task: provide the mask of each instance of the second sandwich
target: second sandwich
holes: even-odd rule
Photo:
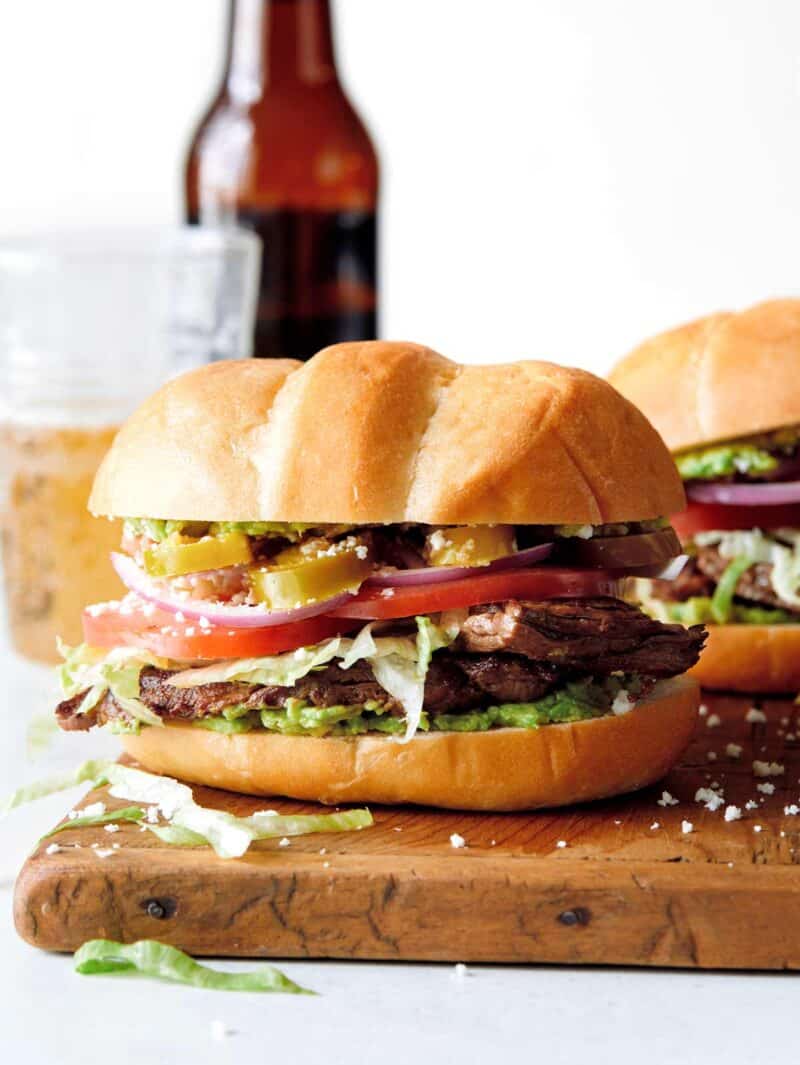
[[[650,339],[622,361],[609,376],[613,384],[648,416],[673,452],[689,498],[689,508],[673,520],[691,558],[677,580],[653,582],[644,601],[648,612],[664,621],[709,624],[708,645],[694,673],[704,686],[748,692],[795,692],[800,686],[800,299],[765,302],[740,313],[718,313]]]

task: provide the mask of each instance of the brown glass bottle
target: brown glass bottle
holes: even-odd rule
[[[305,359],[327,344],[377,336],[376,245],[378,161],[368,133],[344,93],[336,71],[329,0],[230,0],[227,52],[222,85],[193,138],[186,165],[186,201],[188,221],[214,225],[237,223],[254,229],[263,240],[263,259],[254,348],[256,357],[287,356]]]

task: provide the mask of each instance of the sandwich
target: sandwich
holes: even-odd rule
[[[690,558],[677,579],[644,585],[642,601],[651,615],[666,622],[708,625],[708,644],[693,674],[707,687],[757,693],[797,691],[800,686],[800,300],[785,299],[762,303],[740,313],[717,313],[650,339],[619,363],[610,376],[611,383],[646,414],[672,451],[689,499],[688,508],[674,518],[674,525]]]
[[[493,810],[556,806],[632,791],[659,779],[677,759],[691,736],[698,705],[697,683],[683,674],[697,662],[705,630],[653,620],[621,597],[630,574],[662,574],[681,549],[666,516],[684,505],[684,492],[668,451],[645,417],[606,383],[592,375],[542,362],[465,367],[411,343],[368,342],[330,346],[304,364],[289,360],[219,361],[172,380],[138,409],[119,432],[95,479],[89,506],[95,514],[124,519],[122,544],[111,560],[129,593],[120,601],[89,606],[83,614],[85,643],[64,653],[58,723],[69,731],[104,726],[118,733],[126,752],[149,770],[232,791],[335,803],[363,801]]]

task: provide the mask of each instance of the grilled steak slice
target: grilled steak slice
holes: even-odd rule
[[[376,680],[369,665],[363,662],[357,662],[349,670],[343,670],[335,661],[300,679],[291,687],[270,686],[254,689],[250,687],[250,697],[243,703],[251,708],[270,706],[282,706],[288,698],[302,699],[314,706],[354,705],[373,700],[391,704],[386,692]]]
[[[228,706],[244,704],[253,691],[252,685],[239,682],[216,682],[193,688],[179,689],[168,683],[172,672],[153,668],[142,669],[140,677],[140,699],[148,707],[169,717],[189,719],[208,716],[218,715]]]
[[[292,687],[256,686],[234,682],[213,683],[191,688],[178,688],[169,683],[171,672],[152,668],[143,669],[140,680],[140,699],[149,709],[167,720],[189,720],[218,715],[228,706],[243,706],[249,709],[284,706],[288,698],[300,698],[315,706],[352,705],[374,700],[388,706],[392,713],[402,715],[402,708],[376,681],[369,665],[359,662],[346,671],[334,663],[299,680]],[[424,707],[428,713],[448,713],[471,709],[486,703],[488,699],[499,701],[532,701],[547,693],[559,680],[559,670],[546,664],[541,665],[514,655],[454,655],[443,652],[433,657],[426,679]],[[55,712],[60,725],[66,730],[87,729],[114,719],[129,719],[109,694],[89,714],[77,714],[82,695],[60,703]]]
[[[510,600],[504,603],[475,608],[466,620],[456,647],[474,653],[512,652],[534,660],[585,673],[607,674],[616,671],[637,672],[656,677],[673,676],[684,672],[697,662],[705,639],[705,631],[701,625],[687,629],[679,625],[666,625],[650,618],[635,607],[615,598],[595,597],[530,602]]]
[[[739,598],[797,613],[797,607],[785,601],[777,594],[771,584],[772,565],[768,563],[755,563],[742,575],[736,585],[735,594]],[[722,557],[717,547],[709,546],[698,549],[696,563],[698,570],[714,583],[718,581],[731,561]]]
[[[501,702],[529,702],[540,698],[566,679],[555,665],[531,661],[521,656],[509,654],[484,654],[476,655],[455,654],[448,656],[455,664],[477,692],[478,698],[471,701],[470,708],[486,702],[488,696],[491,700]],[[426,683],[426,709],[428,702],[428,684]]]

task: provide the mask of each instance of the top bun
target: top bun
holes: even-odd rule
[[[89,507],[97,515],[199,520],[360,523],[511,524],[592,523],[644,520],[675,512],[685,506],[682,485],[665,446],[644,416],[605,382],[588,373],[533,361],[484,366],[461,366],[418,344],[376,341],[341,344],[324,349],[305,364],[290,360],[224,361],[210,364],[170,381],[140,407],[120,430],[96,477]]]
[[[608,380],[647,415],[673,451],[763,432],[800,422],[800,300],[785,299],[765,302],[738,313],[718,313],[661,334],[642,344],[613,368]]]

